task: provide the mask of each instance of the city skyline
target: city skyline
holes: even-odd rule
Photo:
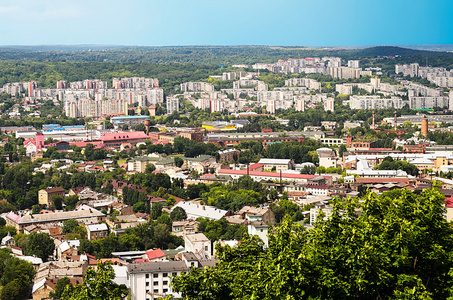
[[[397,2],[386,0],[375,3],[353,0],[334,1],[328,0],[313,1],[309,0],[298,1],[287,0],[277,3],[266,0],[258,2],[233,0],[226,3],[214,3],[204,0],[197,0],[189,2],[177,0],[167,2],[137,0],[126,2],[100,0],[95,2],[84,0],[78,2],[47,0],[37,3],[30,0],[24,0],[19,3],[0,3],[0,20],[2,39],[1,45],[64,45],[87,44],[150,46],[193,45],[312,45],[327,46],[350,45],[406,45],[453,44],[453,38],[449,33],[453,20],[447,14],[453,8],[453,4],[445,0],[423,1],[415,1],[401,0]]]

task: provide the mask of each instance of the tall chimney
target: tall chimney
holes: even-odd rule
[[[375,111],[373,108],[372,115],[372,129],[375,129]]]
[[[395,109],[394,114],[394,129],[396,133],[397,130],[397,112]]]

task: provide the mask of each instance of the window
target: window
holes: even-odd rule
[[[154,289],[153,291],[154,293],[158,293],[160,291],[158,289]]]
[[[155,286],[156,286],[160,283],[158,281],[154,281],[153,284]]]
[[[163,273],[163,277],[168,277],[168,273]]]
[[[168,281],[163,281],[163,285],[168,285]]]
[[[153,278],[158,278],[158,274],[156,273],[154,273],[153,276]]]
[[[177,276],[177,274],[178,273],[174,272],[172,274],[173,278],[175,276]]]
[[[146,278],[148,279],[150,275],[151,274],[146,274]]]
[[[167,293],[168,291],[168,289],[163,289],[163,293]]]
[[[205,251],[208,251],[208,246],[205,246]]]
[[[149,282],[146,282],[146,286],[149,286]]]

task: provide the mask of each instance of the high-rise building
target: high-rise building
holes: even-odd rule
[[[61,81],[57,81],[57,89],[66,89],[67,87],[67,82],[63,80]]]
[[[326,98],[324,102],[324,109],[325,111],[329,111],[334,112],[334,98],[328,97],[330,98]]]
[[[38,89],[38,82],[36,81],[32,81],[28,83],[28,95],[29,97],[33,97],[34,93],[34,90],[37,89]]]
[[[360,68],[360,61],[358,60],[349,60],[348,63],[348,67],[351,68]]]
[[[176,111],[177,113],[179,110],[179,98],[174,96],[168,96],[167,99],[167,113],[170,114],[171,114]]]

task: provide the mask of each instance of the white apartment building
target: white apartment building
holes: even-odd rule
[[[128,78],[123,78],[119,79],[117,78],[113,78],[112,83],[113,88],[116,89],[150,89],[154,88],[159,87],[159,83],[158,79],[154,78],[134,77],[130,77]]]
[[[316,206],[315,207],[310,209],[310,225],[314,225],[316,221],[320,211],[322,211],[324,214],[325,215],[323,219],[326,220],[330,217],[333,211],[333,208],[324,204],[316,204]]]
[[[185,82],[187,83],[183,83],[180,85],[180,89],[184,92],[214,92],[214,85],[211,84],[206,82]]]
[[[122,114],[126,115],[128,108],[128,104],[126,100],[100,100],[100,101],[88,99],[81,99],[83,100],[66,101],[64,104],[66,115],[71,118],[85,118],[83,117],[99,118],[105,115],[114,114]]]
[[[398,97],[391,97],[390,99],[382,98],[378,96],[357,96],[355,95],[350,97],[349,105],[351,109],[368,109],[385,108],[389,108],[391,107],[399,109],[404,107],[409,101],[405,101]]]
[[[324,99],[324,109],[325,111],[329,111],[334,112],[334,98],[329,98],[331,97]]]
[[[410,97],[409,100],[409,104],[411,109],[431,109],[437,107],[443,108],[445,107],[449,108],[449,97],[445,97],[441,96],[442,97]]]
[[[360,60],[349,60],[348,63],[348,67],[351,68],[360,68]]]
[[[320,83],[313,79],[305,78],[294,78],[286,80],[285,81],[285,86],[291,87],[294,86],[302,86],[306,87],[311,90],[320,90],[321,88],[321,83]]]
[[[179,112],[179,98],[175,96],[168,96],[167,99],[167,112],[168,114],[172,114],[174,112]]]
[[[131,300],[150,300],[169,295],[180,299],[181,295],[173,292],[171,285],[171,277],[177,276],[182,273],[186,273],[190,271],[189,265],[182,261],[168,261],[164,262],[158,262],[140,263],[128,264],[128,276],[131,295]]]

